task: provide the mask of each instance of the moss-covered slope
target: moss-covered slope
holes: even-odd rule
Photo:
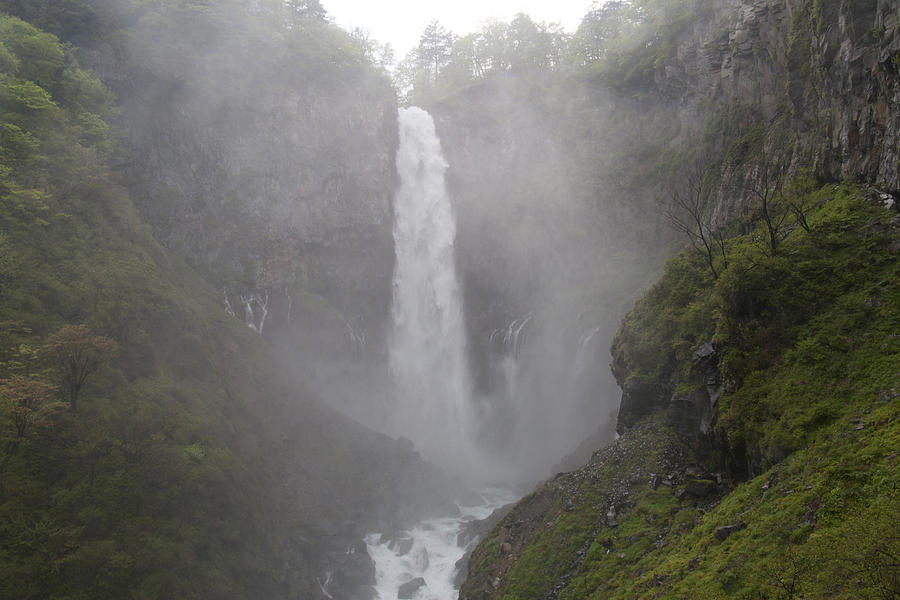
[[[896,597],[900,592],[896,566],[900,550],[900,422],[900,261],[900,216],[875,193],[847,184],[793,189],[791,198],[806,207],[808,232],[799,224],[784,231],[774,252],[761,222],[750,234],[730,239],[714,279],[702,256],[690,249],[670,261],[663,277],[626,318],[614,344],[614,368],[625,390],[619,439],[580,470],[559,476],[514,509],[491,533],[474,554],[461,598],[687,598]]]

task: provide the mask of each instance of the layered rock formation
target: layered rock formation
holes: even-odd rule
[[[823,178],[858,177],[888,191],[900,191],[900,126],[897,111],[891,109],[900,99],[898,76],[900,49],[900,15],[895,4],[886,0],[817,3],[780,0],[731,0],[714,2],[696,9],[697,19],[679,35],[674,53],[655,74],[652,95],[665,104],[675,105],[682,130],[694,138],[727,120],[739,139],[748,133],[743,146],[754,145],[770,154],[768,167],[746,160],[735,140],[717,139],[707,150],[708,155],[729,150],[728,160],[719,165],[720,184],[715,192],[715,223],[724,226],[755,211],[752,189],[759,188],[765,169],[810,167]]]

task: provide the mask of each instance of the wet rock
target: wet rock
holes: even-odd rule
[[[417,577],[399,586],[397,600],[410,600],[416,592],[422,587],[427,585],[423,577]]]
[[[460,531],[457,536],[457,544],[461,547],[466,547],[485,536],[504,516],[510,512],[514,505],[512,503],[494,510],[486,519],[470,521],[462,526]]]
[[[723,541],[728,538],[732,534],[745,528],[747,524],[743,523],[738,523],[724,526],[717,528],[715,532],[715,536],[719,541]]]
[[[463,557],[458,560],[455,564],[455,575],[453,581],[454,587],[458,589],[466,579],[468,575],[468,563],[471,556],[471,551],[465,553]]]
[[[430,563],[430,558],[427,550],[424,546],[419,548],[415,555],[415,564],[418,571],[425,571],[429,567]]]
[[[399,556],[406,556],[411,550],[414,542],[412,538],[400,538],[389,541],[388,548]]]
[[[692,360],[696,362],[710,357],[715,354],[715,350],[710,342],[705,342],[700,348],[692,353]]]
[[[656,385],[644,383],[636,380],[627,380],[622,387],[623,391],[618,418],[617,431],[620,435],[633,426],[641,419],[653,413],[666,404],[667,395],[663,389]]]
[[[334,597],[366,597],[364,591],[376,582],[375,575],[375,564],[368,553],[366,545],[361,539],[351,544],[346,550],[331,555],[331,563],[334,569],[333,578],[329,587]]]

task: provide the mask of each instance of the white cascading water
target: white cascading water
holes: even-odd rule
[[[444,182],[446,167],[432,117],[424,110],[414,107],[400,110],[400,143],[397,155],[397,167],[401,185],[395,199],[394,243],[396,256],[392,307],[393,329],[390,342],[390,365],[394,394],[391,416],[393,433],[410,439],[426,458],[457,471],[474,467],[470,458],[473,445],[473,417],[471,413],[471,383],[466,357],[466,338],[461,295],[456,273],[454,246],[456,231],[454,215]]]
[[[459,535],[467,521],[486,519],[496,509],[516,500],[518,496],[502,489],[489,489],[482,492],[482,502],[473,506],[459,505],[460,514],[453,517],[428,519],[390,539],[385,539],[378,533],[367,536],[368,551],[376,565],[376,595],[381,600],[393,600],[399,597],[399,590],[405,585],[414,587],[413,593],[404,597],[416,600],[455,600],[459,597],[454,581],[457,573],[456,564],[474,544],[475,540],[463,545],[459,544]]]
[[[394,240],[396,257],[392,306],[393,328],[390,339],[389,355],[393,394],[387,413],[390,433],[411,439],[418,450],[430,461],[443,466],[468,481],[484,479],[488,471],[475,446],[475,417],[472,405],[472,386],[466,356],[466,337],[461,293],[456,273],[454,245],[456,233],[455,220],[443,178],[447,168],[431,116],[422,109],[410,108],[399,111],[400,145],[396,157],[401,185],[394,202]],[[382,600],[404,597],[419,600],[453,600],[459,596],[454,584],[457,563],[472,544],[460,545],[457,537],[466,521],[486,518],[493,510],[515,499],[511,492],[496,489],[482,492],[482,502],[474,506],[460,506],[458,515],[424,520],[409,530],[384,536],[382,531],[367,536],[368,551],[376,565],[376,595]]]

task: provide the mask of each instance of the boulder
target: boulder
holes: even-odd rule
[[[719,541],[723,541],[729,537],[732,534],[745,528],[747,524],[743,523],[738,523],[724,526],[717,528],[715,532],[715,536]]]
[[[417,577],[401,585],[398,589],[398,600],[410,600],[416,592],[422,587],[427,585],[423,577]]]
[[[392,540],[388,543],[388,548],[394,552],[397,556],[406,556],[411,550],[414,542],[413,538],[405,537],[403,538],[399,538]]]

